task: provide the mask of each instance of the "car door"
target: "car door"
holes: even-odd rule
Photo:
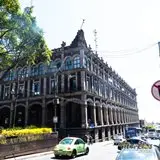
[[[79,140],[78,138],[75,142],[75,145],[74,143],[77,153],[80,154],[81,152],[81,147],[79,141]]]
[[[80,152],[83,153],[85,152],[85,143],[82,139],[78,139],[80,148]]]

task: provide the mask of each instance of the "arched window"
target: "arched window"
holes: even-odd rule
[[[40,64],[38,67],[38,73],[39,75],[43,75],[45,73],[45,69],[44,64]]]
[[[29,76],[28,73],[29,75],[28,69],[26,66],[23,70],[23,77],[28,77]]]
[[[22,78],[23,72],[22,73],[22,68],[18,68],[17,71],[17,76],[18,80],[20,78]]]
[[[73,67],[72,62],[70,57],[68,57],[65,61],[65,70],[71,70]]]
[[[49,64],[48,71],[49,73],[54,72],[57,70],[57,67],[53,61],[51,61],[50,66]]]
[[[36,66],[32,66],[31,69],[31,76],[35,76],[38,75],[38,67]]]
[[[57,69],[60,69],[61,65],[61,61],[59,60],[58,60],[55,62],[56,64]]]
[[[12,71],[11,69],[9,76],[9,80],[14,80],[15,78],[15,71]]]
[[[80,57],[78,56],[74,58],[73,64],[74,68],[80,68]]]

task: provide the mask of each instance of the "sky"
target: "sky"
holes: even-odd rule
[[[155,122],[160,121],[160,101],[154,99],[151,93],[151,88],[154,83],[160,79],[160,64],[159,49],[157,44],[160,40],[160,1],[158,0],[44,0],[32,0],[32,3],[34,7],[34,16],[36,16],[38,26],[43,29],[45,38],[48,45],[51,49],[57,48],[61,46],[62,41],[65,41],[69,46],[81,26],[83,18],[85,22],[82,29],[84,30],[86,40],[88,45],[90,44],[93,50],[95,50],[94,31],[96,28],[97,32],[97,42],[98,46],[97,51],[100,57],[103,57],[104,61],[106,61],[132,88],[136,88],[137,94],[137,99],[140,119],[144,119],[151,122]],[[22,7],[23,8],[31,5],[31,0],[20,0]]]

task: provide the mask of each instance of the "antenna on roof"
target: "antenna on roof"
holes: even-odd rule
[[[98,48],[97,39],[97,32],[95,28],[94,33],[95,40],[94,38],[95,44],[95,51],[97,54],[97,46]]]
[[[30,3],[31,7],[33,7],[33,0],[31,0]]]
[[[85,19],[83,19],[80,29],[82,29],[83,25],[85,21]]]

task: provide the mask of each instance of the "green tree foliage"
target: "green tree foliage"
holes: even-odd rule
[[[18,66],[22,66],[28,64],[33,64],[38,62],[41,61],[49,62],[51,56],[51,52],[48,48],[46,43],[43,37],[43,33],[41,29],[37,26],[35,17],[32,16],[32,7],[28,7],[22,12],[20,8],[20,6],[18,0],[0,0],[0,72],[5,70],[6,71],[1,75],[0,79],[2,79],[3,78],[5,73],[14,68]]]

